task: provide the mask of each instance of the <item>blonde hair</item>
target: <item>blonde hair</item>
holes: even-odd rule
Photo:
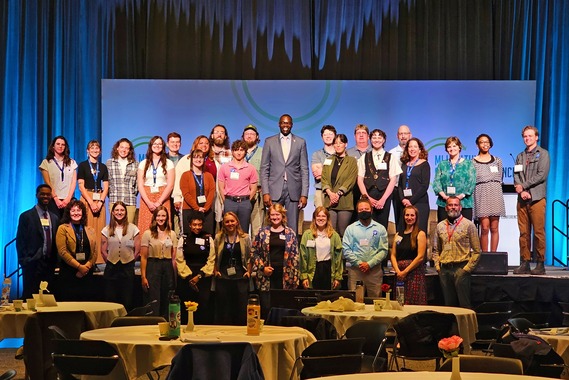
[[[281,204],[277,203],[273,203],[268,209],[266,213],[266,224],[269,225],[271,224],[270,217],[270,215],[271,211],[275,211],[280,213],[282,216],[282,220],[281,224],[285,226],[287,226],[287,222],[286,209]]]
[[[322,206],[318,206],[313,213],[312,222],[311,220],[310,230],[312,231],[313,235],[313,236],[317,236],[318,231],[317,226],[315,220],[318,214],[322,212],[326,215],[327,221],[325,228],[326,234],[328,238],[330,238],[335,230],[334,229],[331,224],[330,219],[330,215],[329,210]]]

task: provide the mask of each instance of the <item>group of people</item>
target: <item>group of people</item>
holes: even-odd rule
[[[159,135],[150,139],[144,161],[136,163],[133,144],[125,137],[116,142],[106,165],[99,161],[102,147],[94,140],[87,145],[87,160],[78,165],[69,156],[69,146],[63,135],[54,138],[40,167],[44,183],[36,188],[37,206],[21,214],[17,236],[18,259],[23,271],[24,299],[38,289],[39,281],[51,281],[59,256],[60,300],[90,299],[95,291],[92,278],[97,263],[105,262],[105,299],[132,307],[135,261],[140,258],[141,284],[145,301],[158,300],[153,305],[156,315],[166,315],[169,291],[176,289],[182,300],[198,301],[197,323],[243,324],[248,293],[259,292],[263,313],[269,310],[271,289],[340,289],[346,266],[349,289],[355,289],[357,281],[363,281],[369,297],[380,297],[383,274],[382,264],[388,257],[387,223],[392,204],[398,231],[393,241],[390,258],[397,281],[405,282],[405,303],[427,304],[425,269],[429,207],[430,167],[426,147],[404,124],[397,130],[398,145],[387,153],[384,148],[387,137],[384,131],[357,124],[354,135],[356,145],[348,149],[348,137],[327,124],[320,129],[324,148],[313,153],[309,169],[306,140],[292,133],[293,119],[287,113],[279,118],[279,134],[267,138],[262,148],[256,126],[246,125],[241,138],[230,145],[226,127],[216,124],[209,135],[197,136],[188,155],[180,154],[181,136],[173,131],[164,141]],[[449,137],[444,145],[450,158],[437,165],[432,189],[437,197],[438,224],[431,244],[435,267],[439,273],[446,304],[470,307],[470,275],[482,251],[497,251],[499,218],[505,213],[502,191],[502,161],[489,153],[493,140],[485,133],[475,139],[480,153],[471,161],[460,156],[462,145],[458,137]],[[514,273],[544,274],[544,244],[545,186],[550,161],[546,150],[538,146],[538,130],[529,126],[521,131],[527,148],[516,158],[515,187],[519,195],[518,208],[522,264]],[[299,235],[299,215],[308,200],[310,170],[315,180],[314,212],[310,227]],[[538,265],[534,270],[529,269],[532,228]],[[73,198],[77,181],[82,199]],[[140,198],[137,221],[134,225],[138,194]],[[111,220],[106,224],[107,197]],[[480,238],[472,220],[480,222]]]

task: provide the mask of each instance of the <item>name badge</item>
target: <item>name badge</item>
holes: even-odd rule
[[[151,190],[151,193],[159,193],[159,188],[156,186],[152,186],[150,190]]]
[[[280,234],[279,237],[280,240],[285,240],[286,239],[286,235],[284,234]]]
[[[198,245],[205,245],[205,239],[201,238],[195,238],[195,244]]]
[[[307,240],[306,245],[308,247],[314,247],[316,246],[315,241],[316,240]]]
[[[397,235],[395,239],[396,244],[398,244],[403,240],[402,236]]]
[[[163,247],[170,248],[174,245],[173,244],[170,238],[167,238],[164,242],[163,244],[165,246]]]
[[[239,178],[239,173],[237,172],[231,172],[230,175],[230,179],[234,180],[238,180]]]
[[[236,275],[236,271],[235,267],[228,267],[227,270],[227,274],[228,276],[232,276]]]
[[[206,203],[206,197],[205,195],[201,195],[197,197],[197,202],[200,203]]]
[[[369,246],[369,239],[360,239],[360,246]]]
[[[45,218],[40,218],[41,226],[44,227],[48,227],[50,226],[49,219]]]
[[[387,164],[385,162],[381,162],[380,164],[379,162],[378,170],[387,170]]]
[[[127,246],[125,247],[132,248],[134,247],[134,240],[130,239],[132,240],[127,240],[125,245]]]
[[[97,201],[101,200],[100,193],[93,193],[92,195],[92,199],[95,201]]]
[[[452,251],[452,244],[448,242],[446,242],[443,247],[443,251],[448,252]]]
[[[404,197],[411,197],[413,194],[411,189],[408,188],[403,190]]]
[[[86,259],[86,254],[83,252],[77,252],[75,257],[77,261],[85,261]]]
[[[498,173],[498,167],[496,166],[490,166],[490,172],[493,173]]]
[[[447,192],[446,190],[447,195],[455,195],[456,193],[456,188],[453,186],[447,186]]]
[[[326,160],[325,158],[323,165],[328,166],[332,164],[332,160],[328,158]]]
[[[518,164],[514,166],[514,172],[517,173],[522,172],[523,170],[523,166],[522,164]]]

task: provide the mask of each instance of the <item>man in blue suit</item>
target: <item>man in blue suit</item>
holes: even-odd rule
[[[23,288],[23,292],[22,299],[31,298],[33,293],[39,291],[40,280],[49,282],[53,279],[55,267],[57,262],[56,234],[59,223],[58,216],[48,210],[48,205],[52,197],[52,190],[50,186],[46,184],[42,184],[37,187],[36,191],[37,205],[29,210],[22,213],[19,218],[16,240],[16,246],[18,257],[18,262],[22,266]]]
[[[273,202],[282,204],[287,211],[288,226],[298,233],[298,220],[299,210],[306,207],[309,187],[309,176],[308,159],[306,143],[304,139],[292,134],[293,121],[291,115],[285,114],[280,117],[279,122],[280,133],[267,138],[263,148],[261,164],[261,180],[264,206],[269,208]]]

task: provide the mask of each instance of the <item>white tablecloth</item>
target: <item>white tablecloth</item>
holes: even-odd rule
[[[422,311],[430,310],[443,313],[454,314],[457,319],[460,335],[464,341],[464,354],[470,354],[470,344],[476,340],[476,333],[478,330],[476,315],[474,311],[470,309],[455,307],[423,305],[405,305],[402,310],[389,310],[375,311],[373,305],[366,305],[364,310],[338,312],[319,309],[313,307],[303,308],[302,314],[313,316],[320,316],[331,322],[335,327],[339,335],[343,335],[347,329],[359,320],[379,320],[391,323],[394,323],[405,316]]]
[[[371,373],[348,375],[326,377],[325,380],[375,380],[379,379],[384,380],[418,380],[448,380],[451,374],[448,372],[387,372],[382,374],[375,373]],[[540,377],[502,374],[480,373],[475,373],[461,372],[461,376],[462,380],[543,380],[546,378]]]
[[[126,311],[123,305],[117,303],[103,302],[58,302],[58,306],[46,307],[38,307],[36,311],[42,313],[47,312],[70,311],[84,311],[94,328],[100,328],[109,327],[113,319],[117,317],[126,315]],[[0,311],[0,339],[9,338],[24,338],[24,332],[23,330],[27,317],[36,312],[27,310],[27,305],[24,303],[24,310],[17,312],[12,310],[8,311]]]
[[[113,379],[133,379],[143,375],[155,368],[170,364],[173,357],[184,345],[193,342],[250,342],[257,354],[266,380],[288,379],[295,361],[305,348],[317,339],[308,331],[298,327],[265,326],[260,336],[247,336],[245,326],[213,326],[199,325],[195,327],[195,331],[190,333],[182,333],[181,340],[159,341],[158,326],[135,326],[108,328],[88,331],[81,334],[81,339],[92,340],[103,340],[108,342],[116,348],[121,358],[122,366],[117,366],[108,378]]]

